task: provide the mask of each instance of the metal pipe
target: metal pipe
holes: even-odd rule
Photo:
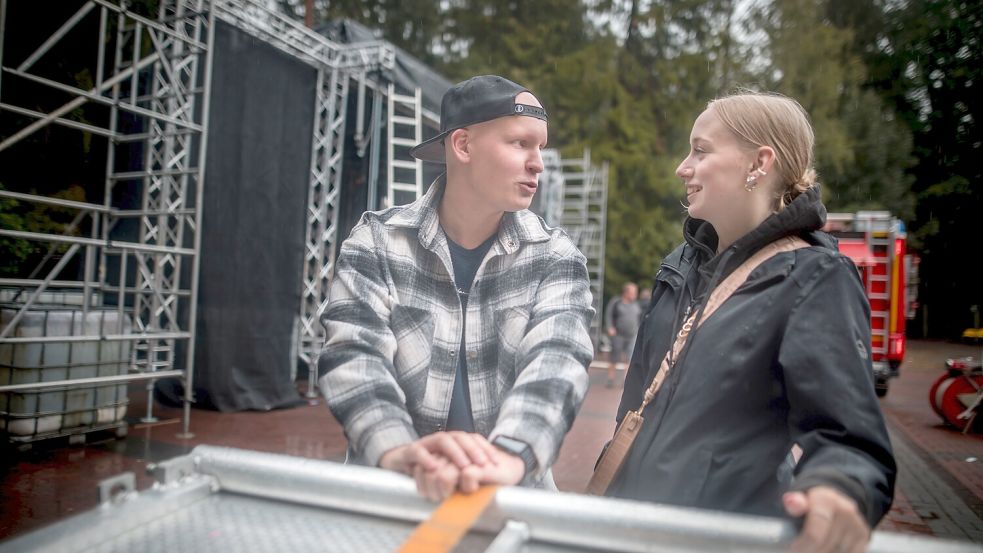
[[[154,398],[153,394],[154,388],[154,384],[157,379],[156,375],[163,371],[153,371],[153,374],[147,380],[146,390],[147,394],[146,409],[146,416],[139,418],[140,422],[147,424],[157,422],[158,420],[153,414],[153,410]],[[149,370],[154,370],[151,366]],[[177,371],[180,375],[180,371]]]
[[[94,88],[88,91],[29,73],[20,72],[14,69],[3,68],[9,73],[34,82],[78,96],[73,102],[92,100],[105,105],[114,105],[113,101],[103,96]],[[120,108],[147,117],[163,121],[198,131],[201,127],[138,106],[133,103],[115,102]],[[158,61],[159,54],[152,54],[138,61],[137,66],[131,66],[113,78],[104,82],[101,87],[105,88],[116,79],[125,74],[125,78],[137,75],[137,73],[148,65]],[[52,121],[48,120],[60,116],[78,107],[81,103],[67,109],[67,104],[48,116],[44,122],[45,126]]]
[[[164,210],[149,210],[135,209],[125,210],[112,208],[108,214],[115,218],[140,217],[150,215],[194,215],[196,211],[194,208],[168,209]]]
[[[100,336],[92,335],[68,336],[51,336],[0,338],[0,344],[17,344],[79,342],[118,341],[135,341],[157,339],[188,339],[191,335],[187,332],[160,332],[158,333],[120,334],[109,334]]]
[[[203,50],[208,49],[206,45],[182,35],[165,26],[151,19],[139,15],[131,11],[113,4],[105,0],[89,0],[110,10],[121,14],[133,20],[142,26],[148,27],[168,35],[175,39],[200,49]]]
[[[69,387],[73,388],[91,384],[95,385],[123,383],[173,376],[181,376],[183,371],[177,370],[159,371],[152,373],[144,373],[74,379],[7,385],[0,386],[0,393],[13,392],[33,391],[54,388]]]
[[[215,16],[214,1],[208,0],[207,45],[204,75],[204,94],[202,102],[202,132],[200,136],[198,164],[200,170],[195,188],[195,208],[198,212],[195,224],[195,230],[193,242],[193,249],[196,253],[192,261],[191,296],[189,307],[189,334],[191,338],[188,342],[185,367],[183,429],[182,437],[190,438],[194,435],[190,433],[190,406],[193,401],[195,339],[197,328],[197,311],[201,258],[198,254],[201,250],[203,223],[203,209],[207,148],[208,126],[210,111],[210,96],[212,76],[215,29]]]
[[[50,122],[55,123],[68,127],[111,138],[113,135],[104,129],[91,125],[59,117]],[[0,109],[6,110],[37,119],[44,119],[49,116],[46,114],[10,104],[0,103]]]
[[[369,166],[367,210],[374,211],[379,209],[378,195],[379,183],[379,164],[381,149],[382,115],[382,111],[383,95],[380,89],[376,89],[373,96],[371,140],[369,155]]]
[[[135,251],[150,253],[188,255],[194,255],[194,250],[186,248],[170,247],[110,240],[106,241],[99,239],[53,235],[31,232],[0,229],[0,236],[5,236],[30,240],[86,245],[102,246],[114,248],[125,248]]]
[[[114,180],[133,180],[154,177],[173,177],[197,173],[197,169],[153,169],[149,168],[137,171],[115,173],[110,177]],[[155,211],[154,213],[165,215],[165,216],[171,212],[165,211]],[[161,135],[156,134],[150,138],[161,138]]]
[[[5,31],[6,10],[7,0],[0,0],[0,68],[3,68],[3,46],[4,40],[2,39],[6,36]],[[2,69],[0,69],[0,97],[2,97]]]
[[[144,290],[134,287],[124,287],[101,284],[100,281],[89,281],[88,283],[81,281],[75,281],[53,280],[48,286],[52,288],[83,288],[87,285],[91,288],[99,290],[108,293],[120,292],[121,293],[149,293],[149,291]],[[0,286],[27,287],[32,288],[41,284],[44,281],[40,279],[30,279],[0,278]],[[169,294],[181,297],[190,297],[190,290],[178,290],[174,291],[170,291]]]
[[[49,37],[37,50],[27,57],[23,63],[17,69],[20,71],[26,71],[79,22],[84,17],[96,6],[90,2],[86,2],[83,6]]]
[[[95,79],[95,84],[97,88],[101,86],[104,78],[105,59],[105,38],[108,21],[108,13],[105,7],[100,7],[100,20],[97,43],[97,63]]]
[[[88,203],[49,197],[21,193],[3,190],[0,190],[0,197],[5,197],[21,201],[46,204],[76,209],[99,212],[104,212],[109,211],[105,207],[97,204]]]
[[[46,126],[63,115],[83,105],[88,97],[95,99],[103,98],[97,95],[93,97],[92,92],[99,92],[127,78],[130,74],[134,74],[156,60],[156,55],[152,55],[135,65],[128,68],[105,82],[98,88],[91,89],[90,93],[85,93],[79,89],[36,76],[6,68],[0,68],[0,73],[4,70],[27,79],[31,80],[73,93],[83,93],[81,97],[76,98],[50,113],[43,119],[26,127],[0,144],[0,151],[3,151],[27,136]]]
[[[153,136],[160,136],[160,133],[155,133],[152,135],[148,132],[143,133],[133,134],[118,134],[115,138],[116,143],[135,142],[145,141]],[[198,134],[199,131],[188,129],[178,129],[174,131],[174,135],[191,135]]]
[[[140,58],[140,54],[142,27],[139,21],[135,23],[132,38],[132,63],[135,65]],[[130,74],[130,104],[137,105],[136,97],[139,91],[138,71]],[[155,59],[155,63],[159,61]]]
[[[647,552],[659,548],[677,551],[786,551],[798,531],[788,520],[634,501],[504,486],[497,491],[492,505],[475,525],[475,530],[498,533],[509,520],[522,521],[528,528],[530,541],[583,550],[630,552]],[[385,470],[261,452],[200,445],[189,454],[200,473],[213,477],[222,491],[405,521],[418,522],[428,518],[435,506],[417,495],[413,479]],[[910,535],[874,532],[868,553],[979,552],[977,545]]]
[[[48,286],[54,278],[67,264],[76,253],[80,247],[78,244],[73,244],[50,272],[46,278],[28,298],[15,315],[9,322],[0,332],[0,339],[5,338],[11,334],[16,326],[41,294]]]
[[[11,278],[0,278],[0,286],[25,287],[31,287],[38,286],[44,280],[29,278],[25,279]],[[78,281],[52,280],[49,286],[55,288],[80,288],[84,286],[84,282]],[[95,286],[99,283],[93,282],[89,282],[90,286]]]

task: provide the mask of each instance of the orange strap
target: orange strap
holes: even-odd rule
[[[441,503],[431,514],[430,518],[422,522],[414,531],[398,551],[402,553],[449,553],[472,527],[493,500],[498,486],[482,486],[476,492],[469,494],[457,492]]]

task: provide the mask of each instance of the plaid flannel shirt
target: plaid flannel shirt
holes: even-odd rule
[[[466,314],[462,312],[446,237],[439,224],[437,210],[445,184],[443,176],[415,203],[378,212],[366,212],[340,249],[327,307],[321,317],[328,336],[318,361],[322,376],[319,383],[329,408],[345,429],[350,451],[362,462],[376,467],[383,452],[445,428],[456,373],[462,329],[466,328],[467,369],[475,431],[492,439],[500,434],[529,443],[539,466],[531,481],[538,481],[551,465],[583,399],[588,383],[587,368],[594,353],[588,331],[593,312],[586,260],[563,230],[548,228],[540,218],[527,210],[505,214],[496,240],[480,266],[471,289]]]

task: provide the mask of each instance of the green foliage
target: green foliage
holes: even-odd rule
[[[855,38],[858,32],[872,32],[869,16],[873,6],[869,3],[859,2],[848,5],[836,0],[818,3],[807,0],[775,0],[757,12],[755,20],[763,33],[769,37],[771,64],[762,72],[761,81],[766,89],[778,91],[797,99],[810,114],[816,136],[816,163],[825,194],[824,198],[831,211],[886,210],[908,222],[914,217],[914,197],[910,190],[913,179],[905,172],[913,165],[911,134],[880,97],[867,87],[867,71],[863,58],[868,46]],[[847,25],[859,18],[867,27],[855,29]]]
[[[49,234],[76,234],[75,229],[69,227],[76,210],[43,204],[25,204],[9,198],[0,198],[0,229]],[[24,277],[29,269],[43,258],[47,244],[40,242],[0,236],[0,277]],[[74,185],[52,196],[56,198],[77,201],[85,201],[85,192],[81,186]],[[68,249],[66,245],[55,245],[55,253],[61,253]],[[5,189],[0,183],[0,191]]]
[[[922,256],[920,302],[932,307],[933,319],[928,322],[936,335],[958,336],[971,323],[970,306],[983,304],[983,288],[979,284],[979,273],[966,269],[967,263],[979,250],[979,218],[983,210],[983,165],[979,162],[983,151],[983,104],[979,101],[983,92],[983,3],[942,0],[910,0],[903,3],[889,3],[884,12],[885,29],[878,39],[880,48],[871,50],[865,57],[871,72],[871,85],[893,108],[898,118],[911,132],[916,163],[910,172],[914,177],[912,189],[917,196],[914,221],[911,226]]]
[[[551,114],[551,144],[570,157],[590,147],[593,160],[610,162],[606,276],[606,295],[617,294],[622,282],[630,279],[648,286],[661,258],[681,240],[682,190],[673,169],[686,153],[691,124],[710,99],[740,87],[781,92],[799,100],[810,114],[817,137],[816,161],[830,211],[888,210],[910,224],[910,244],[923,255],[923,282],[949,277],[953,283],[922,294],[922,301],[945,302],[954,312],[972,303],[983,303],[983,289],[952,269],[967,251],[977,251],[975,221],[982,212],[980,131],[983,3],[951,0],[773,0],[751,3],[734,0],[614,0],[519,2],[512,0],[314,0],[321,18],[353,17],[455,80],[482,73],[499,73],[530,86],[543,100]],[[304,0],[278,0],[296,9]]]

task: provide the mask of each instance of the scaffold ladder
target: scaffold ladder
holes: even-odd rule
[[[409,149],[422,141],[422,109],[421,90],[417,86],[412,96],[397,93],[394,85],[390,83],[388,87],[387,150],[387,185],[386,207],[411,203],[423,194],[422,171],[422,162],[410,156]]]

